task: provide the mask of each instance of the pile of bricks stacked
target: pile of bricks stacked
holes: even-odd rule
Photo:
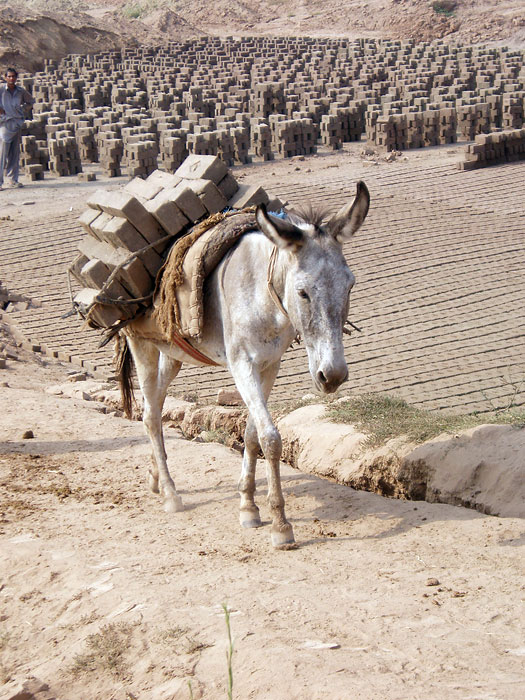
[[[124,143],[116,131],[102,131],[97,134],[97,141],[98,159],[104,175],[108,177],[116,177],[121,175],[121,162],[124,150]]]
[[[525,128],[477,135],[474,144],[469,144],[466,148],[464,161],[460,162],[458,166],[460,170],[468,170],[477,169],[483,167],[521,160],[525,160]]]
[[[524,99],[525,93],[520,93],[504,94],[502,101],[502,127],[506,130],[520,129],[524,122]]]
[[[278,210],[283,206],[279,199],[271,200],[263,188],[255,186],[240,186],[219,157],[190,155],[173,175],[157,169],[145,179],[135,177],[121,190],[111,192],[100,190],[94,193],[87,202],[89,208],[79,217],[86,234],[79,244],[79,253],[69,268],[70,275],[80,287],[73,300],[80,314],[89,318],[94,327],[108,328],[135,316],[140,309],[150,305],[157,273],[162,265],[167,251],[174,241],[188,231],[194,223],[229,207],[238,208],[264,203]],[[152,244],[146,251],[141,250]]]
[[[158,163],[160,168],[170,173],[175,172],[180,166],[188,155],[187,142],[188,131],[184,129],[177,129],[167,130],[160,131],[159,148],[159,152]]]
[[[47,167],[48,159],[47,142],[37,141],[36,136],[27,135],[29,136],[22,136],[20,161],[25,173],[31,181],[44,180],[44,171]],[[43,152],[41,145],[42,143],[47,144]]]
[[[48,138],[49,160],[49,167],[50,171],[59,176],[75,175],[82,172],[82,166],[79,151],[75,137],[66,131],[57,131],[54,138]]]
[[[343,140],[343,120],[341,116],[337,114],[324,114],[321,119],[321,141],[323,145],[334,150],[338,150],[342,148]]]
[[[92,126],[83,126],[75,129],[75,136],[81,161],[93,163],[98,162],[99,157],[96,139],[96,129]]]
[[[520,128],[523,122],[523,52],[503,48],[471,47],[366,39],[356,41],[302,38],[252,38],[219,40],[211,37],[183,43],[172,42],[158,49],[127,49],[88,56],[70,56],[60,62],[48,63],[40,74],[19,76],[37,98],[33,113],[39,124],[61,130],[64,121],[74,124],[75,130],[93,127],[97,136],[103,125],[148,123],[148,129],[158,128],[159,164],[171,162],[169,170],[175,170],[183,145],[172,143],[162,151],[161,122],[200,136],[211,132],[209,139],[194,138],[194,152],[218,153],[231,164],[231,139],[236,140],[229,121],[235,121],[238,113],[245,112],[268,123],[271,116],[281,115],[283,119],[311,118],[317,136],[333,147],[348,140],[358,140],[365,130],[368,141],[375,146],[375,111],[386,116],[407,113],[407,147],[454,141],[453,120],[440,113],[439,124],[425,124],[426,112],[456,108],[461,137],[471,140],[478,134],[499,128]],[[343,117],[342,136],[336,136],[325,115],[343,116],[339,110],[359,106],[351,125]],[[264,135],[252,131],[249,147],[256,158],[271,157]],[[246,161],[246,142],[242,139],[240,148],[234,145],[234,161]],[[78,140],[83,161],[93,157],[93,148]],[[367,107],[374,111],[365,125],[364,111]],[[300,150],[296,144],[295,149],[281,147],[281,154]],[[396,148],[405,142],[396,134]],[[79,121],[88,121],[95,114],[91,122],[78,127]],[[422,122],[410,114],[419,112]]]
[[[157,169],[158,149],[157,144],[155,140],[142,140],[125,142],[123,154],[121,163],[126,163],[122,167],[123,174],[133,177],[139,176],[146,177]]]
[[[251,142],[255,157],[260,160],[265,161],[274,160],[274,154],[272,150],[272,137],[271,130],[268,124],[261,122],[259,123],[253,123],[251,127]],[[257,122],[260,120],[253,120]]]

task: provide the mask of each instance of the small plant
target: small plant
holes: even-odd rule
[[[200,436],[203,441],[204,442],[208,443],[212,442],[227,445],[230,437],[228,433],[224,430],[218,429],[212,430],[206,430],[202,432]]]
[[[378,394],[369,394],[332,405],[327,409],[327,417],[336,422],[351,423],[368,435],[364,445],[368,447],[376,447],[395,437],[403,435],[413,442],[420,443],[447,432],[451,433],[488,423],[502,423],[518,425],[525,425],[525,412],[521,410],[490,413],[459,415],[431,412],[412,406],[401,398]]]
[[[123,14],[129,19],[139,19],[144,13],[145,9],[142,5],[138,4],[133,4],[127,5],[123,8]]]
[[[233,696],[233,672],[232,661],[234,649],[231,632],[230,619],[230,611],[227,605],[223,602],[222,607],[224,611],[228,637],[228,648],[226,652],[228,675],[228,699],[232,700]]]
[[[126,668],[124,656],[129,647],[129,643],[133,627],[129,624],[109,624],[105,626],[97,633],[89,636],[86,641],[89,651],[76,656],[71,670],[72,674],[76,676],[86,672],[93,672],[106,671],[118,678],[122,678],[125,674]]]
[[[431,5],[433,9],[436,13],[449,17],[453,16],[458,3],[454,0],[438,0]]]

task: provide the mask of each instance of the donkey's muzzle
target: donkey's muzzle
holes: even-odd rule
[[[340,387],[342,383],[348,379],[348,369],[345,364],[344,369],[338,370],[334,369],[330,370],[318,370],[315,377],[317,388],[323,393],[329,394],[335,392]]]

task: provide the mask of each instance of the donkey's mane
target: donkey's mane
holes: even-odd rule
[[[324,231],[322,227],[323,223],[328,217],[329,211],[326,207],[316,206],[310,202],[302,206],[289,212],[289,220],[296,225],[309,224],[315,228],[315,235],[323,235]]]

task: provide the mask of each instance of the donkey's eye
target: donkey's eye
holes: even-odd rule
[[[309,296],[305,290],[302,289],[298,291],[299,298],[300,297],[308,301],[310,301],[310,297]]]

